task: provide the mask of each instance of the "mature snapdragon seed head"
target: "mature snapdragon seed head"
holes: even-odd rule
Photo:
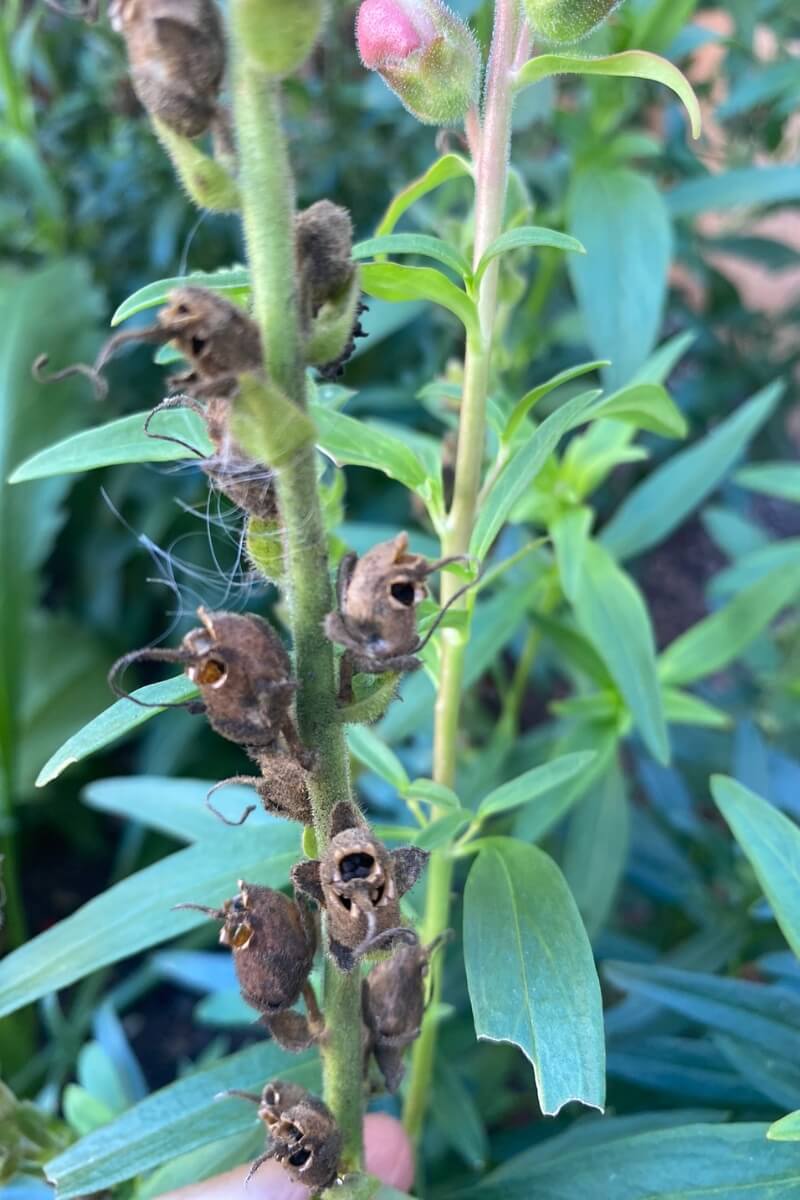
[[[535,38],[552,43],[572,43],[585,37],[598,27],[619,5],[623,0],[524,0],[527,16]]]
[[[379,73],[409,111],[423,123],[446,126],[460,123],[471,105],[476,102],[480,88],[481,62],[479,47],[469,27],[440,0],[363,0],[357,15],[356,34],[359,53],[364,66]]]
[[[264,1087],[261,1098],[246,1097],[259,1102],[258,1115],[265,1125],[269,1140],[269,1149],[251,1165],[248,1180],[264,1162],[272,1158],[279,1162],[292,1179],[305,1185],[314,1197],[336,1181],[342,1149],[342,1137],[334,1118],[324,1102],[297,1084],[276,1079]]]

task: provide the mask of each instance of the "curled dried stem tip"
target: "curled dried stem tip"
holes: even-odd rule
[[[189,902],[184,902],[172,906],[171,911],[182,910],[189,910],[198,911],[214,919],[224,920],[226,915],[223,909],[211,907]]]
[[[205,459],[206,455],[201,451],[184,440],[171,435],[162,434],[151,432],[150,425],[154,417],[161,412],[176,408],[184,408],[195,412],[205,419],[205,409],[191,397],[182,393],[166,397],[148,414],[143,427],[144,434],[155,440],[161,440],[178,445],[186,449],[201,459]]]
[[[120,657],[112,666],[108,674],[108,683],[113,693],[120,699],[126,699],[144,708],[182,708],[191,711],[203,711],[196,701],[156,702],[143,701],[121,687],[118,678],[134,662],[153,661],[184,664],[191,661],[192,655],[185,649],[172,649],[146,648],[131,652]]]
[[[73,364],[45,376],[44,371],[49,361],[49,356],[44,353],[37,356],[32,365],[31,372],[35,381],[42,384],[49,384],[61,381],[78,375],[88,378],[93,386],[96,398],[102,400],[106,398],[108,393],[108,384],[97,372],[93,366],[81,363]]]
[[[93,364],[76,363],[45,376],[42,372],[48,361],[48,356],[44,354],[38,356],[32,366],[32,373],[37,382],[48,384],[79,375],[87,378],[91,381],[98,399],[105,399],[108,393],[108,385],[106,380],[102,378],[101,372],[116,352],[119,347],[132,341],[161,342],[166,340],[162,326],[155,325],[149,327],[119,332],[106,341]]]
[[[239,775],[224,779],[213,785],[206,794],[205,805],[216,817],[228,826],[237,827],[243,825],[247,820],[252,812],[256,811],[258,805],[247,805],[237,820],[233,820],[229,818],[211,803],[211,796],[222,787],[238,784],[252,787],[257,781],[257,777]]]

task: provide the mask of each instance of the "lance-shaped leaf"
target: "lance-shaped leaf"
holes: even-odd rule
[[[458,287],[442,272],[428,267],[405,266],[394,263],[366,263],[362,268],[362,284],[365,292],[382,300],[393,301],[426,300],[444,307],[457,316],[465,328],[469,337],[480,338],[480,327],[476,304],[462,289]]]
[[[165,303],[170,292],[176,288],[189,286],[200,287],[220,292],[232,300],[244,302],[250,295],[250,280],[248,268],[238,267],[209,273],[205,272],[195,272],[187,275],[155,281],[137,290],[120,305],[112,317],[111,326],[116,326],[138,313]]]
[[[469,263],[458,248],[438,238],[427,235],[412,233],[382,235],[354,244],[352,255],[354,259],[361,260],[392,254],[410,254],[431,258],[442,263],[464,279],[471,278],[472,271]]]
[[[475,280],[480,280],[491,261],[504,254],[517,249],[538,247],[556,249],[564,251],[585,254],[586,250],[580,241],[562,232],[538,226],[520,226],[503,233],[490,244],[483,254],[475,272]]]
[[[605,1055],[601,996],[590,945],[573,898],[556,864],[539,849],[508,838],[489,839],[470,871],[465,892],[464,951],[470,997],[478,1037],[516,1043],[533,1064],[541,1112],[553,1115],[572,1099],[602,1109],[605,1095],[604,1068]]]
[[[420,177],[408,185],[394,198],[376,230],[376,236],[390,234],[403,214],[418,199],[451,180],[459,178],[471,178],[472,170],[468,160],[456,154],[446,154],[439,159]]]

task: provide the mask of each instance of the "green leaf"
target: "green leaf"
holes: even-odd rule
[[[711,781],[711,790],[716,803],[749,861],[770,904],[776,920],[794,953],[800,958],[800,828],[761,797],[732,779],[716,774]]]
[[[554,521],[549,530],[555,549],[560,581],[565,595],[573,602],[578,592],[585,553],[594,516],[591,509],[581,507],[566,511]]]
[[[735,475],[735,482],[741,486],[767,495],[777,497],[800,504],[800,466],[788,463],[777,462],[753,464],[743,469]]]
[[[570,817],[564,849],[563,871],[590,937],[594,938],[603,927],[611,911],[627,860],[630,837],[630,816],[625,777],[616,759],[605,776],[574,809]],[[598,847],[603,847],[603,854],[598,854]]]
[[[567,200],[569,231],[586,246],[586,256],[569,256],[568,267],[586,325],[589,343],[598,357],[607,356],[613,365],[604,373],[609,386],[616,389],[628,384],[645,362],[660,332],[672,251],[671,226],[661,194],[649,177],[625,167],[594,165],[576,171]]]
[[[596,757],[593,752],[582,751],[562,756],[540,766],[535,767],[490,792],[480,803],[476,813],[482,821],[501,812],[506,812],[527,804],[545,793],[569,780],[584,770]]]
[[[675,455],[631,491],[603,531],[601,541],[617,559],[624,559],[640,553],[663,540],[708,496],[714,491],[746,448],[753,436],[769,418],[785,389],[784,383],[775,382],[758,393],[697,443]]]
[[[449,181],[457,178],[472,177],[472,169],[469,162],[461,156],[449,153],[437,160],[425,173],[402,190],[392,201],[376,230],[376,237],[391,233],[401,216],[415,201]]]
[[[509,443],[526,416],[541,399],[562,385],[584,375],[610,365],[609,360],[597,360],[567,369],[527,392],[515,406],[509,418],[503,434],[503,440]]]
[[[668,723],[690,725],[713,729],[729,729],[733,723],[731,716],[722,710],[715,707],[698,697],[677,688],[662,687],[662,692],[665,715]]]
[[[263,1041],[206,1068],[195,1072],[148,1097],[109,1125],[89,1135],[47,1164],[47,1178],[56,1185],[58,1200],[67,1200],[101,1191],[199,1147],[256,1126],[255,1106],[234,1098],[219,1099],[220,1093],[232,1088],[260,1092],[265,1081],[276,1076],[314,1088],[318,1071],[310,1055],[297,1058],[280,1049],[274,1041]]]
[[[405,794],[409,799],[419,802],[429,804],[438,808],[452,810],[460,808],[460,802],[458,796],[451,788],[426,778],[420,778],[412,781],[405,790]]]
[[[465,280],[473,277],[470,264],[458,248],[438,238],[422,234],[402,233],[376,237],[359,242],[353,247],[352,256],[357,260],[372,258],[388,254],[414,254],[435,259],[452,270]]]
[[[561,232],[537,226],[522,226],[508,230],[492,241],[483,254],[475,272],[476,282],[481,279],[490,262],[499,256],[517,249],[533,247],[544,247],[583,254],[587,253],[584,246],[576,239]]]
[[[476,306],[473,300],[440,271],[427,267],[405,266],[388,262],[365,264],[361,269],[362,286],[366,293],[383,300],[392,301],[426,300],[442,306],[458,317],[470,338],[480,338],[480,325]]]
[[[574,397],[546,418],[514,453],[498,477],[480,509],[471,540],[470,553],[482,561],[517,502],[532,485],[538,474],[564,434],[585,419],[585,413],[601,393],[594,389]]]
[[[607,772],[617,753],[619,734],[612,724],[574,723],[566,735],[557,742],[555,749],[560,753],[569,753],[590,750],[596,755],[591,767],[573,777],[572,781],[565,786],[557,787],[539,798],[536,804],[527,806],[518,811],[513,827],[514,836],[525,842],[540,842]]]
[[[434,1079],[428,1119],[432,1121],[443,1138],[472,1170],[478,1171],[484,1168],[489,1158],[489,1149],[487,1133],[476,1101],[458,1070],[446,1060],[445,1054],[437,1054],[435,1061]]]
[[[82,799],[91,808],[129,819],[187,842],[216,839],[220,831],[220,821],[205,804],[206,795],[215,781],[194,779],[177,779],[146,775],[111,778],[90,783],[82,792]],[[253,791],[242,786],[231,785],[215,793],[214,806],[235,819],[246,805],[254,802]],[[260,806],[248,817],[248,828],[270,824],[273,820]]]
[[[5,958],[0,965],[0,1015],[4,1015],[108,965],[202,924],[209,918],[198,912],[172,910],[172,906],[188,901],[216,907],[231,895],[236,877],[280,888],[287,882],[289,869],[300,853],[298,828],[274,819],[268,829],[230,828],[220,825],[216,838],[188,847],[126,878]]]
[[[318,431],[321,448],[339,465],[357,465],[379,470],[413,490],[418,490],[425,484],[427,477],[417,457],[400,438],[374,428],[343,413],[313,404],[312,413]]]
[[[770,1144],[766,1137],[767,1125],[754,1123],[689,1125],[613,1137],[613,1128],[625,1118],[610,1118],[598,1139],[552,1154],[536,1164],[520,1154],[518,1167],[513,1158],[470,1193],[478,1200],[573,1200],[578,1196],[610,1200],[788,1200],[800,1186],[800,1162],[795,1148]],[[597,1190],[598,1180],[602,1180],[602,1193]]]
[[[190,286],[205,288],[225,294],[229,300],[244,302],[250,297],[250,278],[248,269],[244,267],[237,267],[213,272],[194,272],[188,275],[173,277],[153,282],[139,289],[121,304],[112,317],[111,326],[116,326],[140,312],[164,304],[170,292],[177,288]]]
[[[131,695],[148,707],[129,699],[119,700],[101,713],[97,717],[67,740],[42,768],[36,781],[36,787],[44,787],[55,779],[67,768],[126,735],[164,710],[164,706],[179,704],[198,696],[198,688],[183,674],[171,679],[135,690]]]
[[[792,566],[780,568],[748,587],[721,609],[702,620],[668,646],[659,659],[659,672],[663,681],[674,684],[685,684],[713,673],[734,661],[752,640],[767,627],[783,608],[787,606],[800,590],[800,562]]]
[[[464,900],[464,952],[468,983],[477,1036],[494,1041],[509,1041],[519,1046],[533,1064],[541,1112],[552,1116],[573,1099],[602,1110],[605,1096],[604,1071],[605,1054],[601,995],[589,942],[574,901],[558,868],[542,851],[511,839],[493,839],[491,848],[482,850],[469,873]]]
[[[800,1111],[795,1111],[773,1123],[767,1131],[767,1139],[774,1141],[800,1141]]]
[[[689,82],[680,70],[667,60],[658,55],[639,50],[630,50],[606,57],[592,58],[561,54],[542,54],[526,63],[518,72],[516,78],[516,89],[520,90],[550,76],[564,74],[594,75],[637,78],[660,83],[671,89],[682,101],[690,117],[692,132],[695,139],[700,136],[702,122],[699,102]]]
[[[632,579],[618,567],[605,549],[596,542],[589,542],[586,548],[584,564],[574,605],[578,623],[606,665],[622,695],[643,738],[651,752],[661,762],[669,762],[669,744],[657,671],[655,645],[649,615],[641,594]]]
[[[350,751],[362,764],[396,788],[401,793],[405,792],[409,785],[409,778],[401,762],[383,740],[367,726],[358,725],[349,727],[347,734],[347,740]]]
[[[72,474],[122,463],[163,462],[192,458],[186,447],[148,435],[143,429],[150,412],[141,412],[80,432],[33,455],[15,469],[8,482],[13,483],[65,474]],[[152,424],[152,433],[177,438],[198,450],[202,457],[214,452],[200,414],[183,409],[172,409],[158,414]]]
[[[672,217],[692,217],[706,211],[773,204],[800,199],[800,165],[786,164],[775,166],[761,165],[723,171],[695,179],[690,179],[676,186],[667,194],[666,201]]]
[[[471,811],[460,809],[454,811],[449,811],[424,826],[414,839],[415,845],[422,849],[429,851],[435,850],[451,844],[470,825],[473,815]]]
[[[597,403],[587,415],[590,419],[613,418],[634,424],[639,428],[670,438],[682,438],[687,435],[688,426],[685,418],[663,386],[650,383],[634,383]]]

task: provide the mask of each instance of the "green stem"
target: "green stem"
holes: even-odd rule
[[[0,23],[0,90],[5,98],[5,115],[8,126],[15,132],[24,136],[30,136],[32,132],[31,122],[26,108],[24,92],[13,63],[11,51],[11,34],[13,26],[5,17]]]
[[[498,260],[493,261],[482,278],[478,303],[481,328],[481,338],[468,340],[465,362],[464,384],[452,505],[442,546],[443,555],[468,554],[474,524],[485,449],[486,404],[490,375],[492,341],[497,308]],[[497,0],[476,179],[474,266],[487,247],[501,233],[507,183],[512,103],[511,77],[519,25],[519,0]],[[434,753],[434,780],[451,787],[455,784],[461,698],[468,631],[446,629],[442,636],[440,678],[435,710]],[[443,953],[435,957],[431,970],[431,1005],[414,1048],[404,1114],[405,1126],[414,1139],[420,1136],[430,1095],[437,1036],[436,1011],[441,994]],[[422,935],[427,943],[448,928],[454,860],[446,850],[431,854]],[[456,578],[445,573],[442,584],[442,603],[446,603],[458,586]],[[472,601],[466,596],[461,606],[468,608]]]
[[[297,298],[294,241],[294,188],[282,123],[280,85],[247,60],[243,43],[237,35],[234,5],[233,37],[234,105],[239,150],[242,209],[251,276],[255,317],[261,332],[265,367],[270,380],[302,411],[307,407],[305,367],[302,352]],[[327,844],[331,813],[338,802],[351,800],[348,756],[343,728],[336,715],[337,682],[333,647],[322,630],[325,616],[333,606],[326,535],[318,489],[314,446],[305,443],[276,473],[285,549],[287,588],[298,682],[297,717],[301,738],[316,754],[310,787],[318,847]],[[351,1171],[360,1167],[363,1109],[360,991],[359,973],[344,975],[326,962],[325,999],[326,1033],[322,1048],[325,1095],[344,1136],[344,1166]],[[269,418],[265,413],[262,439],[270,440]]]

